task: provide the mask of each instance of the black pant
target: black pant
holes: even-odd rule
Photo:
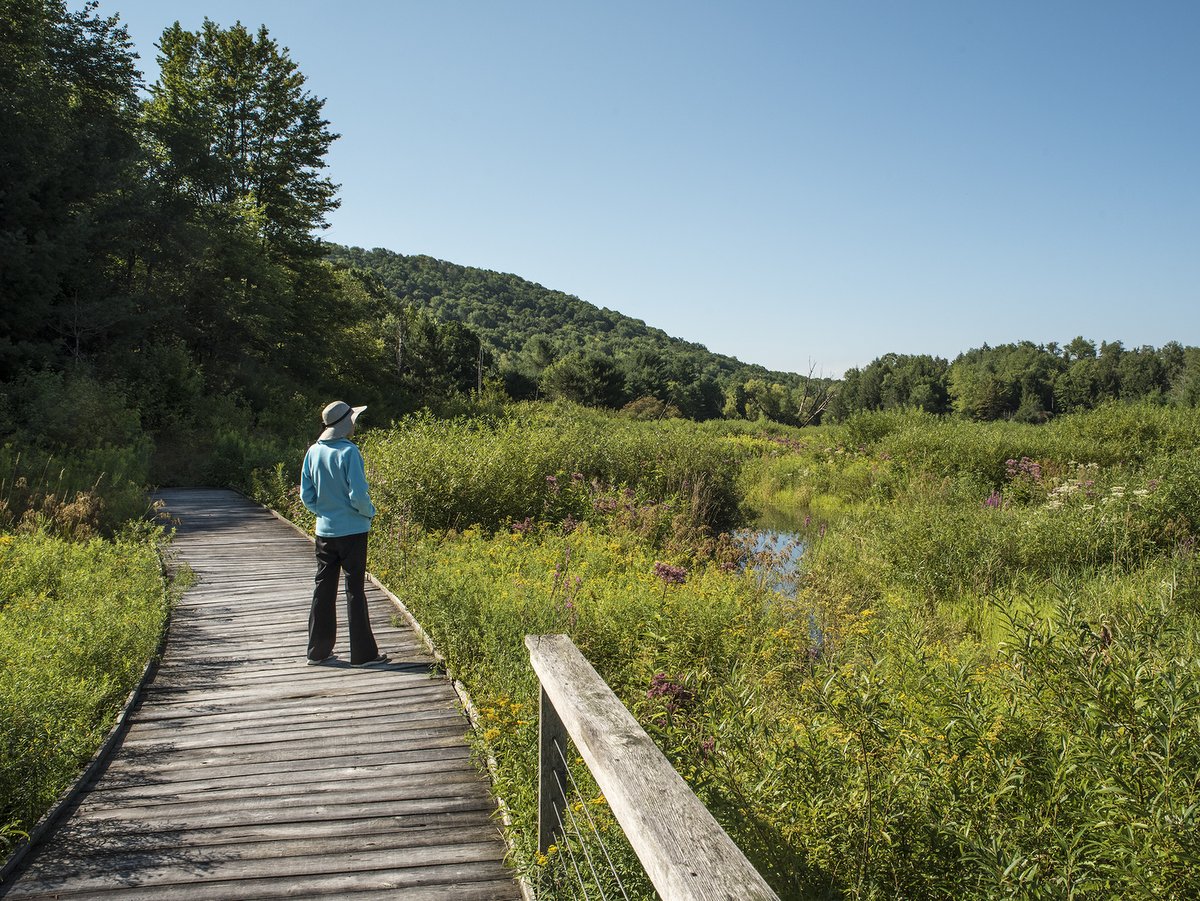
[[[336,639],[337,628],[336,605],[340,571],[345,571],[345,589],[352,665],[373,660],[379,652],[370,624],[365,588],[368,532],[355,535],[336,537],[316,537],[317,572],[309,623],[308,658],[317,660],[324,659],[332,653]]]

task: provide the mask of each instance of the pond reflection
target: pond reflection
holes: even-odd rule
[[[735,536],[745,549],[744,569],[754,573],[762,587],[790,598],[796,598],[801,574],[801,561],[808,546],[817,535],[824,535],[824,524],[815,527],[810,515],[805,512],[791,515],[774,510],[753,526],[734,532]],[[824,638],[813,610],[807,613],[809,637],[815,651],[821,648]]]

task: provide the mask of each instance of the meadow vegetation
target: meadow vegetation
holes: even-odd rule
[[[94,507],[99,503],[82,495],[64,505],[38,504],[36,517],[24,517],[20,528],[0,533],[0,570],[5,574],[0,589],[0,708],[5,712],[0,727],[0,857],[4,857],[72,782],[100,744],[159,642],[167,611],[166,591],[152,532],[131,526],[114,538],[84,537],[72,506]]]
[[[875,413],[822,429],[757,431],[739,424],[646,424],[566,407],[519,406],[502,415],[445,422],[419,416],[362,437],[380,516],[372,543],[373,569],[409,604],[471,693],[484,721],[474,740],[498,761],[497,789],[510,807],[520,866],[550,886],[557,861],[536,854],[536,686],[522,642],[526,633],[565,632],[575,641],[784,898],[1190,897],[1200,884],[1200,657],[1197,653],[1200,581],[1195,544],[1200,524],[1200,424],[1192,411],[1115,405],[1042,425],[979,424],[916,413]],[[790,513],[805,555],[789,585],[767,576],[772,563],[727,527],[775,504]],[[291,473],[261,474],[262,499],[296,513]]]

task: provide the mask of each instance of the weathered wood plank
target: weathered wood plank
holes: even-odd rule
[[[267,776],[282,772],[293,772],[298,769],[314,774],[326,769],[374,767],[432,760],[445,760],[450,765],[458,765],[457,761],[469,757],[469,752],[457,737],[444,737],[434,741],[425,742],[423,747],[407,747],[399,749],[386,745],[375,751],[333,754],[314,761],[307,753],[285,748],[272,754],[255,754],[251,761],[221,759],[211,756],[197,755],[185,761],[175,761],[170,771],[171,782],[153,781],[162,775],[161,769],[140,761],[117,760],[104,776],[103,783],[110,786],[179,784],[211,778],[215,767],[219,766],[219,772],[227,776]],[[300,762],[304,763],[303,769],[295,765]]]
[[[418,829],[378,829],[367,832],[345,830],[342,834],[314,836],[311,831],[284,839],[276,837],[271,840],[199,845],[178,843],[179,833],[173,833],[174,844],[169,846],[157,841],[103,850],[105,866],[110,870],[136,872],[147,866],[173,870],[204,865],[213,860],[249,862],[287,859],[291,857],[339,854],[384,850],[397,851],[411,849],[413,866],[420,861],[422,852],[427,858],[430,849],[474,843],[462,840],[461,831],[456,827],[443,826]],[[54,881],[62,882],[80,873],[82,869],[75,861],[50,860],[30,868],[26,880],[38,879],[44,884]],[[170,867],[162,867],[162,861],[155,858],[170,847],[171,853]]]
[[[525,638],[532,664],[545,694],[581,754],[659,894],[674,901],[778,901],[775,893],[740,851],[609,687],[566,635],[544,635]]]
[[[42,901],[46,899],[160,899],[170,901],[243,901],[292,897],[308,898],[346,895],[361,889],[398,892],[407,900],[409,889],[439,886],[448,887],[469,886],[472,881],[487,880],[496,892],[495,861],[484,859],[411,867],[389,865],[377,870],[364,869],[350,872],[318,873],[302,873],[294,878],[280,879],[277,875],[228,879],[210,874],[202,874],[188,882],[143,885],[133,884],[117,875],[113,889],[89,885],[77,890],[73,884],[57,888],[46,888],[10,897]],[[511,879],[497,894],[485,896],[494,901],[519,898],[519,893]],[[448,894],[443,897],[463,897],[464,892],[458,895]]]
[[[69,823],[51,842],[72,843],[73,859],[39,859],[33,866],[70,866],[74,858],[91,855],[107,855],[170,849],[225,845],[260,845],[263,853],[269,854],[274,843],[316,838],[311,822],[282,822],[221,828],[152,828],[145,825],[125,831],[118,843],[86,824]],[[435,835],[443,831],[461,836],[462,828],[492,825],[486,811],[456,811],[423,816],[361,818],[332,820],[320,830],[319,836],[335,839],[347,836],[362,837],[385,833],[402,833],[406,835]]]
[[[211,798],[217,793],[229,790],[267,792],[286,786],[291,787],[353,782],[358,788],[365,788],[370,780],[386,779],[400,783],[419,780],[423,783],[430,774],[458,772],[474,774],[473,765],[467,756],[449,759],[443,753],[412,761],[369,766],[282,770],[270,773],[230,776],[223,774],[184,780],[173,778],[171,782],[154,784],[141,781],[131,784],[97,786],[88,790],[93,792],[90,803],[99,807],[141,803],[152,803],[156,800],[172,801],[199,794]]]
[[[0,887],[3,898],[70,898],[239,899],[297,897],[516,899],[522,892],[503,862],[507,851],[494,820],[495,805],[463,739],[469,727],[454,693],[411,628],[396,625],[395,610],[383,591],[367,587],[376,639],[395,661],[383,668],[351,667],[345,659],[320,667],[305,666],[306,626],[315,564],[310,543],[275,517],[231,492],[179,490],[161,493],[178,526],[172,553],[199,576],[173,613],[168,645],[155,682],[148,686],[116,756],[92,784],[81,787],[69,818],[26,860],[21,874]],[[336,652],[349,653],[343,613]]]

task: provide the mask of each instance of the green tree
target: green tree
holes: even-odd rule
[[[139,215],[127,205],[137,174],[139,149],[136,138],[137,80],[130,40],[115,18],[98,17],[93,2],[77,12],[68,11],[63,0],[5,0],[0,6],[0,294],[4,301],[4,315],[0,319],[0,379],[11,379],[25,364],[53,365],[66,358],[83,359],[104,348],[114,333],[128,327],[132,309],[128,296],[121,293],[118,261]]]
[[[1117,364],[1117,368],[1120,386],[1118,395],[1124,400],[1134,401],[1145,400],[1161,400],[1170,389],[1170,381],[1166,365],[1155,349],[1149,346],[1123,352]]]
[[[1084,359],[1094,359],[1096,356],[1096,348],[1094,343],[1086,339],[1081,336],[1077,336],[1069,342],[1063,348],[1063,356],[1068,363],[1073,360]]]
[[[1090,409],[1097,403],[1100,392],[1096,361],[1094,357],[1085,355],[1075,359],[1060,373],[1055,382],[1054,389],[1057,411],[1064,413],[1076,412]]]
[[[312,232],[326,227],[326,214],[337,208],[336,187],[323,173],[326,155],[336,136],[322,116],[324,101],[305,91],[305,77],[263,25],[254,35],[239,22],[225,30],[207,18],[198,32],[187,31],[177,22],[163,32],[159,45],[160,78],[152,87],[143,118],[155,144],[156,174],[162,181],[199,208],[215,208],[221,215],[246,222],[267,247],[288,254],[321,253]]]
[[[183,338],[209,374],[251,395],[284,387],[285,381],[312,383],[314,371],[327,356],[330,332],[345,330],[341,307],[355,302],[337,295],[340,286],[320,257],[324,252],[314,233],[326,226],[325,215],[337,205],[335,185],[322,175],[325,154],[335,137],[322,115],[323,101],[306,92],[304,77],[263,26],[254,34],[239,23],[225,30],[208,19],[197,32],[185,30],[177,22],[165,30],[159,44],[160,75],[142,112],[150,148],[150,175],[172,229],[161,236],[159,247],[167,273],[159,280],[158,295],[173,312],[162,322],[162,330]]]
[[[560,397],[586,405],[618,408],[625,402],[624,387],[620,373],[613,361],[605,356],[585,351],[573,351],[554,362],[543,371],[540,383],[542,391],[550,397]]]
[[[956,412],[974,419],[985,420],[1020,417],[1024,421],[1040,421],[1053,412],[1055,407],[1054,386],[1064,364],[1063,359],[1041,346],[1024,341],[1019,343],[1002,345],[992,348],[987,345],[960,355],[949,368],[949,392]]]
[[[1182,350],[1182,364],[1179,372],[1172,386],[1172,396],[1173,402],[1182,406],[1193,407],[1200,407],[1200,347],[1187,347]]]

